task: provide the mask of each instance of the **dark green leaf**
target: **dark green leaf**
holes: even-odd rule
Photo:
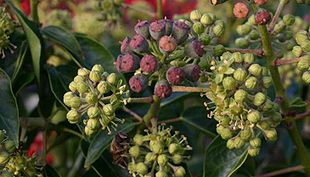
[[[14,82],[23,64],[28,48],[28,44],[25,42],[23,42],[20,48],[20,49],[16,63],[14,71],[12,77],[12,82]]]
[[[45,177],[61,177],[57,172],[55,169],[50,166],[46,166],[45,169]]]
[[[295,113],[301,113],[305,112],[307,107],[307,103],[304,101],[299,97],[296,98],[290,101],[290,103],[289,110],[293,111]]]
[[[19,93],[21,90],[35,79],[34,73],[32,72],[24,72],[24,71],[18,76],[20,77],[17,77],[13,84],[13,90],[16,95],[19,94]]]
[[[248,155],[247,150],[248,146],[246,144],[243,148],[236,150],[237,149],[231,150],[229,150],[226,146],[226,141],[222,140],[220,136],[217,136],[210,144],[207,149],[206,152],[205,160],[204,177],[230,177],[236,170],[240,168],[242,164],[246,161]]]
[[[0,98],[1,102],[0,111],[0,129],[4,129],[9,137],[11,139],[15,142],[16,146],[18,145],[19,141],[19,128],[20,124],[18,107],[16,101],[16,99],[12,91],[12,87],[11,84],[10,79],[6,73],[1,69],[0,70]]]

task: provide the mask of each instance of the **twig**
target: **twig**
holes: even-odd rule
[[[225,48],[226,51],[233,52],[247,53],[251,53],[258,56],[263,56],[263,50],[261,49],[248,49],[232,48]]]
[[[287,168],[272,172],[256,176],[259,177],[270,177],[277,176],[293,172],[299,171],[304,169],[305,168],[301,165],[296,166]]]
[[[143,118],[133,111],[124,106],[123,105],[123,110],[132,116],[133,116],[133,118],[137,120],[139,122],[143,122]]]
[[[305,112],[300,114],[298,114],[295,116],[295,120],[298,120],[303,119],[309,116],[310,116],[310,111]]]
[[[182,120],[179,116],[178,118],[174,118],[166,120],[160,121],[159,124],[166,124],[178,122]]]
[[[276,12],[268,28],[268,31],[271,32],[272,32],[277,21],[277,20],[279,17],[286,4],[286,0],[280,0],[280,1],[277,8]]]
[[[179,86],[172,86],[172,91],[175,92],[201,92],[199,93],[203,92],[207,92],[208,89],[203,87],[195,87]]]
[[[128,103],[153,103],[154,99],[153,101],[153,96],[149,96],[149,97],[134,98],[130,98],[128,99]]]
[[[279,66],[289,64],[296,63],[300,61],[302,59],[300,58],[291,58],[289,59],[278,59],[274,61],[273,65],[275,66]]]

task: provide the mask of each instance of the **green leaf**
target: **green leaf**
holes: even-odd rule
[[[28,48],[28,44],[25,42],[23,42],[20,48],[19,55],[18,53],[18,58],[17,58],[15,67],[12,77],[12,82],[14,83],[15,80],[17,76],[18,75],[21,68],[23,64]]]
[[[45,172],[45,177],[61,177],[55,169],[50,166],[47,165],[44,170]]]
[[[290,100],[289,105],[289,110],[294,112],[295,113],[301,113],[305,112],[308,104],[299,97],[296,98],[292,99],[294,100]]]
[[[114,65],[114,58],[110,52],[102,45],[94,40],[83,35],[76,34],[76,37],[81,47],[83,56],[84,58],[83,63],[87,68],[91,68],[92,66],[96,64],[100,64],[104,67],[107,72],[117,72],[117,71]]]
[[[220,136],[217,136],[210,144],[207,149],[206,152],[205,160],[204,177],[229,177],[238,169],[239,169],[246,160],[248,155],[247,151],[248,147],[247,145],[240,149],[229,150],[226,146],[226,141],[222,140]]]
[[[0,129],[4,129],[7,133],[8,137],[14,141],[16,146],[18,146],[19,142],[19,128],[20,124],[18,107],[17,104],[16,99],[12,91],[12,87],[10,79],[8,75],[1,69],[0,70],[0,98],[1,102],[0,111]]]
[[[31,56],[32,56],[33,68],[38,81],[40,84],[40,72],[41,52],[42,48],[40,38],[37,36],[40,36],[39,30],[37,25],[33,22],[28,19],[24,15],[19,9],[15,7],[13,3],[11,1],[7,1],[7,2],[11,8],[11,9],[15,14],[25,32],[30,48]]]
[[[13,84],[13,90],[16,95],[18,95],[21,90],[35,79],[34,73],[32,72],[28,72],[22,71],[20,75],[16,79]]]
[[[122,125],[121,124],[118,131],[113,131],[115,132],[111,135],[108,135],[106,131],[101,131],[97,134],[95,136],[92,140],[88,150],[84,166],[86,167],[86,168],[91,166],[92,162],[93,163],[99,158],[106,148],[108,148],[110,144],[117,132],[122,132],[126,133],[132,130],[137,124],[137,123],[126,123]]]

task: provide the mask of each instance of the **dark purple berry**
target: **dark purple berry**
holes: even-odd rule
[[[129,47],[130,39],[131,38],[127,37],[121,42],[121,53],[125,53],[129,51]]]
[[[167,70],[166,77],[169,82],[170,83],[176,85],[181,84],[183,82],[185,75],[185,74],[182,68],[176,67],[171,67]]]
[[[143,36],[143,37],[148,38],[149,36],[149,27],[150,25],[148,21],[146,20],[142,21],[141,21],[136,24],[134,28],[136,33]]]
[[[175,50],[177,46],[177,43],[174,37],[170,36],[164,36],[160,38],[159,43],[159,47],[161,51],[166,52],[171,52]]]
[[[190,28],[185,22],[181,21],[175,21],[173,27],[173,29],[172,34],[175,39],[176,39],[178,44],[182,43],[183,42],[188,38],[188,33],[189,35]]]
[[[165,33],[166,31],[166,27],[165,23],[166,25],[165,21],[161,20],[156,20],[158,21],[155,21],[150,24],[149,31],[152,38],[156,40],[159,40],[161,36],[162,37]]]
[[[139,68],[139,64],[140,60],[139,57],[131,53],[127,53],[123,55],[119,55],[116,61],[116,67],[119,72],[127,73],[129,72],[133,72],[137,69]]]
[[[142,71],[148,73],[152,73],[156,71],[157,70],[158,62],[156,58],[152,55],[146,55],[141,59],[140,63],[140,67]]]
[[[140,74],[138,74],[133,76],[132,76],[129,81],[129,83],[131,90],[137,93],[140,93],[141,92],[146,88],[147,84],[147,79],[144,75]]]
[[[195,82],[199,80],[200,76],[201,70],[199,66],[195,64],[189,64],[185,66],[184,65],[183,70],[184,70],[186,79],[188,79],[190,81]]]
[[[271,17],[270,13],[266,10],[261,10],[257,12],[255,16],[255,22],[259,25],[264,25],[268,23],[271,19]]]
[[[185,53],[189,56],[194,58],[201,57],[203,56],[204,52],[204,47],[203,45],[199,40],[195,39],[191,41],[186,44],[185,49]]]
[[[155,86],[154,90],[154,94],[160,98],[161,99],[163,99],[169,97],[172,93],[172,88],[170,84],[165,80],[160,80],[162,81],[158,81]]]
[[[147,51],[148,47],[148,43],[146,39],[141,35],[138,34],[134,36],[133,37],[130,41],[129,45],[132,50],[139,53],[140,52],[142,52]]]

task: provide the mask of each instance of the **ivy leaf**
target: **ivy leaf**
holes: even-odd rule
[[[18,146],[19,140],[19,128],[20,124],[18,107],[17,104],[16,99],[12,91],[12,87],[10,79],[8,75],[1,69],[0,70],[0,98],[1,102],[0,111],[0,128],[1,130],[5,130],[9,138],[13,140],[16,146]]]
[[[289,110],[294,112],[297,113],[301,113],[305,112],[307,107],[307,103],[304,101],[299,97],[298,97],[294,99],[289,102]]]
[[[243,148],[239,149],[229,150],[226,146],[226,141],[222,140],[220,136],[217,136],[209,145],[206,151],[206,153],[204,165],[204,177],[229,177],[238,169],[239,169],[246,160],[248,155],[247,148],[248,150],[248,145],[243,146]]]
[[[44,170],[45,172],[45,176],[48,177],[61,177],[55,169],[50,166],[47,165]]]

